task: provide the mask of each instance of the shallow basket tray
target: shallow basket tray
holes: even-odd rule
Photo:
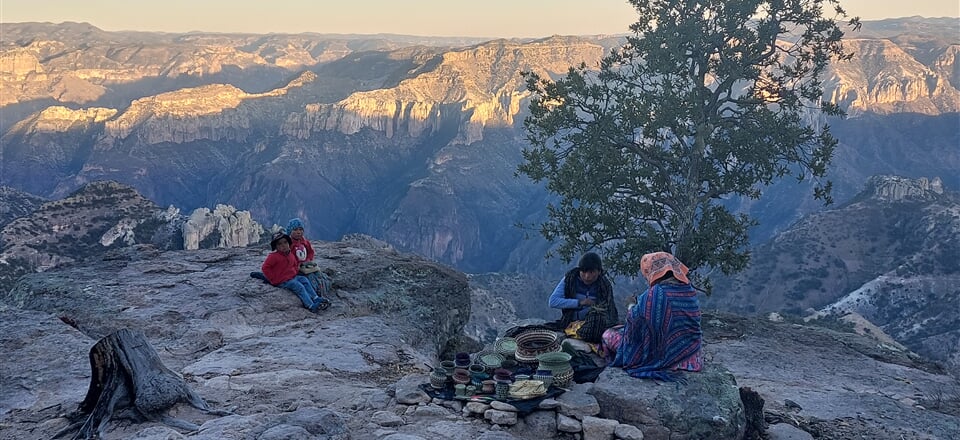
[[[501,355],[497,353],[491,353],[486,353],[478,354],[476,363],[483,366],[488,372],[493,372],[494,369],[500,368],[505,358]]]
[[[510,386],[510,390],[508,394],[510,398],[519,399],[527,399],[539,397],[546,394],[546,388],[543,382],[538,380],[524,380],[515,382]]]
[[[494,345],[494,351],[502,356],[506,359],[510,359],[514,357],[517,349],[517,343],[515,338],[509,337],[504,337],[497,340]]]

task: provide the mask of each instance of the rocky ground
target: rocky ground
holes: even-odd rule
[[[467,278],[463,274],[413,256],[401,254],[370,238],[354,237],[336,243],[316,242],[319,264],[334,278],[333,307],[316,315],[302,308],[293,294],[248,278],[268,252],[263,246],[237,249],[158,252],[145,245],[117,250],[104,259],[28,276],[2,298],[0,328],[0,439],[49,439],[68,424],[64,416],[75,410],[91,383],[88,351],[98,339],[121,327],[142,330],[167,367],[183,376],[188,385],[216,409],[234,414],[215,417],[180,403],[168,414],[201,427],[193,433],[154,422],[137,423],[120,417],[110,422],[104,439],[277,439],[286,438],[407,440],[441,438],[467,439],[640,438],[627,420],[616,421],[602,397],[612,384],[627,383],[626,395],[649,393],[664,411],[662,397],[675,388],[624,378],[615,370],[607,370],[597,385],[578,385],[544,409],[526,417],[510,416],[509,408],[496,409],[429,400],[415,386],[426,381],[427,366],[451,351],[469,346],[460,336],[470,314],[478,322],[510,323],[483,318],[502,309],[494,301],[488,306],[471,305]],[[687,392],[730,372],[738,385],[756,390],[766,401],[769,438],[917,438],[948,439],[960,437],[960,389],[954,377],[913,355],[853,334],[820,327],[709,313],[703,321],[710,372],[695,377]],[[673,433],[643,425],[644,438],[679,438],[677,426]],[[716,422],[734,430],[743,426],[732,420]],[[496,424],[477,415],[497,416]]]

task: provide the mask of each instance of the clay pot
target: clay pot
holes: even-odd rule
[[[496,381],[495,380],[491,380],[487,379],[489,380],[484,380],[482,383],[481,389],[482,393],[489,394],[491,394],[495,392]]]

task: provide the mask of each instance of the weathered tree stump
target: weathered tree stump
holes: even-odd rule
[[[101,339],[91,348],[89,356],[92,370],[91,382],[86,396],[75,413],[68,416],[72,424],[56,434],[54,439],[79,428],[73,439],[90,439],[99,438],[109,421],[115,416],[132,419],[136,421],[155,420],[181,429],[196,430],[196,425],[166,416],[165,412],[179,402],[185,402],[196,408],[212,414],[227,414],[220,411],[211,411],[205,401],[190,389],[181,377],[164,366],[157,353],[149,344],[142,332],[122,329]]]
[[[746,420],[746,426],[744,440],[757,440],[765,438],[764,434],[767,428],[763,413],[764,399],[755,391],[748,387],[740,387],[739,392],[744,407]]]

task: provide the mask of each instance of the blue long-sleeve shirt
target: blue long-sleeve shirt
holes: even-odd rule
[[[576,298],[566,298],[564,295],[564,281],[562,278],[549,298],[549,307],[559,309],[576,309],[574,320],[583,320],[591,307],[589,306],[581,306],[578,301],[588,298],[596,302],[598,297],[597,293],[599,286],[599,280],[589,285],[582,282],[578,276],[575,280],[575,286]]]

